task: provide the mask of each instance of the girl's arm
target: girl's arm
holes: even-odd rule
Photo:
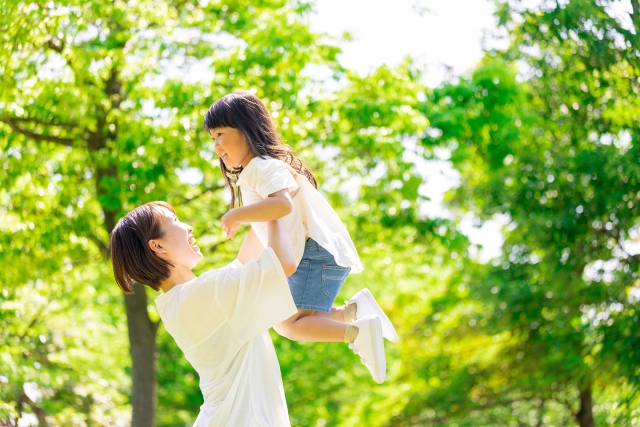
[[[226,213],[222,218],[222,224],[223,230],[230,239],[233,239],[236,231],[240,224],[244,224],[252,222],[268,222],[282,217],[292,212],[293,208],[291,197],[288,189],[284,189],[269,195],[266,199],[251,205],[233,209]]]
[[[243,264],[247,264],[246,263],[253,259],[258,259],[261,252],[265,249],[255,233],[252,228],[249,233],[245,239],[239,251],[237,259]]]

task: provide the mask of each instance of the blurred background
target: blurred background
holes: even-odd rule
[[[209,136],[202,129],[203,112],[218,98],[236,89],[250,90],[266,103],[283,137],[316,174],[321,189],[345,222],[361,255],[366,271],[349,277],[337,302],[368,286],[396,325],[402,341],[387,344],[387,381],[378,386],[345,344],[293,343],[274,334],[291,420],[293,426],[640,426],[640,279],[640,5],[638,0],[432,0],[351,0],[47,1],[8,0],[0,4],[0,426],[84,426],[185,427],[193,424],[202,400],[196,375],[159,321],[150,288],[125,297],[114,282],[106,252],[108,235],[118,218],[141,203],[161,199],[173,204],[182,220],[192,225],[205,258],[196,274],[232,261],[243,239],[225,240],[219,224],[229,201]]]

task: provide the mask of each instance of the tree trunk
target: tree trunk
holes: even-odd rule
[[[145,286],[136,283],[133,287],[135,294],[125,295],[125,302],[132,363],[132,427],[155,427],[156,385],[156,359],[157,355],[156,334],[158,324],[151,321],[148,315],[146,292]]]
[[[132,368],[131,374],[132,382],[131,402],[132,406],[132,427],[155,427],[156,391],[156,362],[157,354],[156,334],[158,326],[158,322],[152,322],[148,314],[147,306],[146,287],[137,283],[133,285],[134,294],[124,295],[125,307],[126,311]],[[98,197],[109,196],[108,192],[103,183],[103,178],[109,177],[115,179],[117,175],[117,168],[112,164],[105,167],[98,167],[96,180]],[[105,225],[109,233],[114,229],[117,217],[116,210],[102,206],[105,219]]]
[[[575,415],[578,423],[580,427],[595,427],[595,424],[593,416],[593,407],[591,385],[587,384],[580,392],[580,410]]]
[[[132,414],[131,427],[156,427],[156,359],[157,355],[156,334],[160,322],[152,322],[147,311],[147,301],[146,286],[136,283],[133,287],[134,294],[124,295],[124,301],[129,332],[129,351],[131,355],[131,380],[132,384],[131,397]],[[110,191],[108,178],[115,182],[118,178],[118,168],[112,159],[104,156],[104,150],[108,147],[107,141],[115,141],[118,137],[118,122],[108,123],[109,111],[118,110],[125,96],[122,92],[122,83],[119,77],[118,64],[112,67],[104,86],[107,101],[111,104],[109,110],[103,109],[97,119],[96,132],[91,133],[87,142],[90,151],[96,153],[96,192],[102,207],[107,233],[111,233],[116,224],[117,217],[121,208],[113,206],[113,199],[118,199]],[[115,27],[111,37],[117,33]]]
[[[131,396],[132,410],[132,427],[155,427],[156,391],[156,362],[157,354],[156,334],[159,323],[150,320],[147,309],[146,286],[135,283],[133,287],[134,293],[124,296],[131,356],[132,362],[132,392]],[[104,110],[97,120],[97,131],[90,136],[88,143],[90,150],[96,153],[96,187],[98,200],[101,201],[107,232],[112,233],[120,209],[102,202],[102,198],[114,198],[105,179],[118,180],[118,167],[110,158],[101,158],[100,152],[107,148],[107,140],[116,141],[118,134],[117,122],[107,123],[108,112]],[[118,67],[114,66],[111,70],[109,77],[105,82],[105,90],[106,98],[111,104],[110,111],[118,110],[121,102],[124,97],[122,93],[122,84],[119,78]]]

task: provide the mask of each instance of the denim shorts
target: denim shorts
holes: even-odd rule
[[[312,239],[308,239],[305,245],[304,253],[296,272],[287,279],[297,309],[308,309],[328,313],[331,309],[336,298],[351,269],[347,267],[343,267],[336,264],[334,256]]]

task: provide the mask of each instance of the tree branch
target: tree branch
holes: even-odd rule
[[[46,419],[46,412],[41,408],[24,393],[23,392],[22,400],[27,403],[36,416],[40,427],[50,427]]]
[[[631,0],[632,9],[632,13],[630,15],[632,21],[634,25],[636,37],[640,37],[640,0]]]
[[[23,399],[24,393],[23,389],[20,390],[22,390],[17,399],[16,406],[16,411],[18,415],[18,416],[14,417],[14,421],[13,426],[18,426],[18,422],[22,415],[22,407],[24,403]],[[6,426],[1,426],[4,427]]]
[[[45,126],[52,126],[72,128],[77,128],[78,126],[77,122],[66,122],[58,123],[48,122],[35,118],[11,117],[6,117],[6,119],[16,123],[20,122],[33,123]]]
[[[151,325],[154,336],[156,335],[159,327],[161,323],[161,320],[154,322],[152,320]]]
[[[0,121],[5,123],[9,125],[14,132],[19,133],[32,139],[36,141],[45,142],[52,142],[61,145],[70,147],[74,147],[74,141],[73,139],[57,137],[56,136],[39,134],[27,129],[21,127],[17,124],[10,118],[2,117]]]
[[[62,41],[58,40],[57,39],[58,43],[55,43],[53,37],[49,36],[52,37],[48,39],[45,45],[47,47],[61,54],[64,48],[64,44]]]
[[[88,234],[87,233],[87,238],[93,242],[98,248],[102,254],[103,258],[107,259],[109,254],[108,253],[108,249],[107,244],[102,241],[99,237],[92,233]]]
[[[207,187],[201,192],[189,198],[181,195],[175,195],[174,197],[181,199],[180,204],[187,204],[196,200],[204,195],[214,191],[223,189],[225,187],[223,186],[217,185],[213,185],[208,187]]]
[[[28,333],[31,328],[35,325],[49,304],[50,300],[47,300],[40,309],[38,309],[35,316],[29,324],[23,333],[20,337],[20,340],[24,339]]]

